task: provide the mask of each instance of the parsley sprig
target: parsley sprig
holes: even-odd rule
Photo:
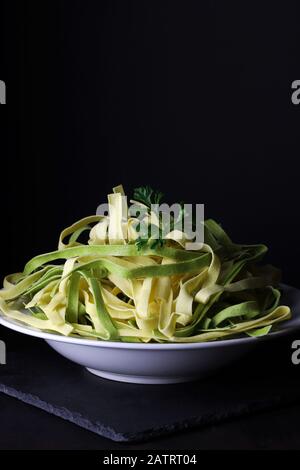
[[[153,205],[159,205],[161,202],[164,196],[162,192],[155,190],[148,185],[147,186],[135,188],[133,196],[134,200],[143,204],[147,207],[150,213],[151,208],[153,211]],[[141,250],[147,246],[150,246],[151,249],[155,249],[161,247],[166,243],[163,237],[163,230],[160,222],[158,229],[158,238],[152,239],[150,234],[153,233],[153,227],[150,223],[147,228],[147,234],[143,234],[143,237],[139,236],[136,240],[135,243],[138,249]],[[141,228],[141,223],[136,228],[137,232],[139,232]],[[161,217],[159,213],[159,217],[161,221]]]
[[[163,199],[164,195],[162,192],[152,189],[149,185],[145,185],[147,186],[135,188],[134,190],[133,199],[137,201],[142,203],[148,207],[150,209],[152,204],[160,204],[161,200]]]

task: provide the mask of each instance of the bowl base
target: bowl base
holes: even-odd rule
[[[105,379],[122,382],[141,384],[173,384],[177,383],[188,382],[197,380],[197,377],[193,376],[194,377],[187,377],[183,376],[179,377],[164,377],[146,376],[126,375],[108,372],[96,370],[95,369],[87,368],[88,371],[93,374]]]

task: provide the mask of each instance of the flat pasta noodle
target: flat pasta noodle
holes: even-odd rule
[[[263,245],[240,245],[233,243],[221,226],[211,219],[204,222],[205,241],[198,250],[185,249],[191,241],[185,232],[172,228],[162,240],[142,239],[139,230],[139,220],[128,214],[127,200],[122,186],[117,186],[108,197],[109,212],[107,216],[94,215],[81,219],[63,230],[60,235],[57,250],[36,256],[25,265],[23,272],[10,275],[4,279],[3,288],[0,292],[0,308],[4,315],[36,329],[88,339],[133,342],[162,342],[187,343],[213,341],[245,335],[259,337],[268,334],[277,324],[290,318],[291,314],[289,307],[280,305],[280,292],[273,282],[277,275],[273,269],[260,270],[256,267],[268,248]],[[147,188],[138,188],[133,201],[144,210],[143,223],[157,224],[157,234],[161,233],[160,216],[150,208],[150,201],[160,202],[161,194]],[[89,238],[85,243],[79,240],[88,234]]]

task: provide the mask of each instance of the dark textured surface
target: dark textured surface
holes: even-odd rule
[[[120,451],[124,452],[135,450],[179,450],[188,449],[192,450],[269,449],[300,449],[300,432],[299,427],[300,405],[295,405],[244,416],[237,419],[220,422],[216,425],[210,425],[181,433],[177,433],[137,443],[122,442],[122,443],[114,442],[57,417],[33,406],[29,406],[4,394],[0,394],[0,413],[1,417],[0,436],[0,450],[11,450],[89,450]]]
[[[219,422],[246,414],[300,401],[300,374],[298,368],[291,364],[291,337],[259,345],[254,353],[250,354],[240,362],[233,365],[214,377],[194,383],[158,386],[149,386],[118,383],[101,379],[90,374],[82,368],[60,357],[40,340],[20,337],[21,335],[9,333],[7,365],[0,368],[0,389],[5,393],[52,413],[100,435],[119,442],[147,440],[162,435]],[[19,342],[14,338],[20,338]]]

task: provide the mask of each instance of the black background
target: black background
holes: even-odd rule
[[[149,184],[165,192],[168,202],[180,201],[205,203],[206,215],[220,221],[235,241],[249,243],[264,242],[270,247],[269,260],[282,268],[285,282],[300,287],[298,275],[300,250],[299,237],[299,159],[300,107],[291,103],[291,83],[300,78],[300,44],[299,7],[296,2],[242,1],[116,0],[0,0],[0,79],[7,83],[7,105],[0,107],[0,196],[1,238],[0,275],[22,270],[26,261],[36,254],[55,249],[60,230],[75,220],[93,213],[114,185],[122,183],[129,194],[135,186]],[[66,444],[49,440],[47,432],[32,434],[32,421],[37,429],[48,429],[50,435],[74,437],[73,446],[99,446],[99,438],[87,445],[82,430],[51,417],[2,397],[3,420],[12,426],[6,433],[3,446],[17,448],[24,445],[26,434],[28,447],[61,446]],[[285,448],[292,442],[291,433],[296,426],[299,407],[288,415],[284,410],[275,418],[253,417],[252,432],[244,434],[240,423],[208,431],[209,448],[242,440],[241,447],[254,446]],[[261,443],[268,422],[267,437],[285,421],[289,421],[290,434],[284,433],[284,443],[277,439]],[[0,338],[16,337],[2,329]],[[206,442],[203,432],[194,442]],[[297,434],[294,447],[300,442]],[[160,446],[171,444],[165,441]]]
[[[1,274],[22,270],[27,259],[38,253],[55,249],[60,230],[77,219],[92,213],[114,185],[122,183],[129,194],[134,187],[147,183],[165,192],[169,202],[179,201],[206,203],[206,215],[219,220],[237,242],[265,242],[270,248],[269,259],[283,269],[285,281],[298,286],[299,235],[298,210],[299,179],[298,175],[300,107],[291,103],[291,82],[300,78],[299,61],[299,9],[296,2],[261,2],[185,1],[107,1],[89,0],[31,1],[1,0],[1,52],[0,77],[7,82],[7,106],[1,106]]]

